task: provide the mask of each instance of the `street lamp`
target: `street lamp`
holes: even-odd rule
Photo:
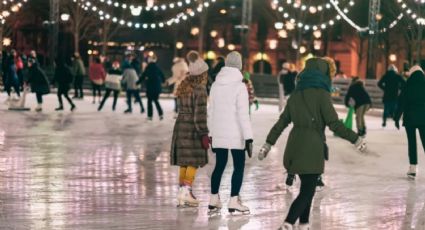
[[[61,14],[60,19],[61,17],[61,20],[65,22],[69,21],[70,17],[70,15],[66,13],[62,13],[64,14]]]

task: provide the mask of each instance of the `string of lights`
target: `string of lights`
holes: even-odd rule
[[[321,12],[325,10],[331,10],[332,8],[331,4],[329,3],[325,3],[317,5],[307,5],[295,0],[281,0],[285,5],[293,8],[293,10],[299,10],[308,12],[311,14],[316,14],[317,12]],[[347,2],[351,5],[351,6],[355,4],[354,1],[351,0]],[[273,0],[274,4],[279,4],[279,0]],[[338,5],[339,3],[339,1],[337,0]]]
[[[177,8],[182,8],[190,5],[195,2],[192,0],[183,0],[166,4],[156,5],[152,4],[148,4],[144,6],[142,5],[136,5],[132,4],[120,3],[119,1],[105,0],[96,0],[100,3],[115,7],[115,8],[128,9],[130,10],[133,16],[138,16],[140,15],[142,11],[166,11],[172,9],[170,10]]]
[[[81,4],[79,4],[81,8],[87,11],[91,10],[92,11],[98,14],[99,20],[110,20],[114,23],[116,23],[122,26],[126,26],[130,28],[141,29],[152,29],[163,28],[166,26],[170,26],[174,24],[178,24],[183,21],[185,21],[194,16],[198,13],[202,12],[204,8],[210,7],[217,0],[210,0],[206,1],[201,4],[200,3],[196,9],[190,8],[185,11],[179,13],[174,17],[167,20],[153,23],[144,23],[134,22],[130,20],[125,20],[112,15],[100,9],[89,1],[87,0],[80,0]]]
[[[9,7],[9,10],[3,10],[0,15],[0,20],[1,24],[4,24],[7,18],[12,14],[17,12],[21,9],[24,4],[28,2],[28,0],[21,0],[14,4]],[[12,2],[12,0],[9,1]]]
[[[406,16],[410,16],[410,17],[417,25],[424,26],[425,24],[425,18],[420,15],[413,10],[402,0],[397,0],[396,2],[398,3],[401,9]],[[425,2],[425,1],[420,0],[422,1],[416,1],[418,4],[419,2],[421,3]]]

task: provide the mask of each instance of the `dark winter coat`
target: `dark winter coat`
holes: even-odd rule
[[[162,91],[162,83],[164,83],[164,75],[156,63],[149,63],[146,68],[142,75],[142,76],[141,80],[145,82],[146,86],[146,94],[148,98],[157,99]]]
[[[324,156],[324,142],[323,138],[326,125],[339,136],[353,143],[359,138],[352,130],[346,128],[340,120],[333,106],[330,94],[327,89],[330,85],[326,86],[330,81],[330,77],[326,75],[328,71],[327,63],[322,60],[315,58],[307,62],[306,68],[300,76],[300,81],[301,87],[296,89],[291,95],[284,110],[276,124],[272,128],[267,137],[267,143],[274,145],[281,134],[290,123],[294,125],[289,135],[284,155],[284,166],[290,174],[322,174],[324,170],[325,157]],[[314,83],[310,80],[305,83],[303,78],[304,73],[311,70],[308,65],[315,61],[317,66],[321,66],[322,74],[316,69],[311,72],[318,74],[315,80],[319,82]],[[311,116],[315,119],[314,123]],[[309,109],[312,114],[309,114]]]
[[[280,77],[280,82],[283,86],[284,94],[286,96],[290,95],[295,89],[295,84],[296,72],[291,72],[289,71],[285,74],[281,74]]]
[[[47,77],[43,70],[36,64],[33,64],[29,70],[28,75],[28,82],[31,86],[31,90],[33,93],[46,94],[50,93],[50,85]]]
[[[54,76],[53,83],[57,83],[58,84],[58,88],[62,91],[68,91],[72,82],[73,82],[73,76],[71,68],[65,65],[65,64],[61,64],[56,67]]]
[[[201,167],[207,164],[208,162],[207,150],[202,148],[201,137],[208,134],[207,121],[207,93],[204,86],[199,86],[195,88],[190,96],[182,97],[178,98],[179,113],[174,128],[171,149],[171,165]]]
[[[371,98],[370,97],[361,81],[357,81],[350,85],[347,93],[345,97],[345,105],[350,108],[349,102],[350,98],[353,98],[355,102],[355,109],[359,108],[360,106],[368,104],[372,104]]]
[[[405,82],[401,76],[394,71],[391,70],[386,72],[384,76],[382,77],[378,83],[379,88],[381,88],[384,92],[383,101],[384,103],[389,102],[393,102],[397,101],[399,93],[399,92],[402,88],[404,86]]]
[[[403,120],[404,126],[413,127],[425,126],[425,74],[421,71],[416,71],[411,75],[401,93],[398,102],[398,107],[394,118],[397,122],[403,114]]]

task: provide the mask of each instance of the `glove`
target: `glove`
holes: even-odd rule
[[[358,151],[362,153],[365,153],[367,151],[367,147],[366,143],[364,139],[360,137],[359,136],[357,140],[354,144]]]
[[[208,150],[210,145],[210,137],[209,139],[208,135],[204,135],[201,137],[201,141],[202,147],[203,149]]]
[[[268,154],[271,149],[271,145],[267,143],[265,143],[260,150],[259,155],[258,153],[258,158],[260,161],[267,157]]]
[[[246,151],[249,158],[253,157],[252,156],[253,148],[253,140],[251,139],[247,139],[249,140],[245,140],[245,151]]]
[[[398,130],[400,129],[400,125],[398,120],[395,120],[395,125]]]

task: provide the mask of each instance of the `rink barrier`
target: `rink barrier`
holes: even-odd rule
[[[251,77],[254,87],[256,96],[260,98],[272,98],[276,99],[279,98],[279,88],[276,76],[271,75],[259,74],[252,74]],[[333,102],[336,104],[344,104],[344,98],[348,90],[349,86],[351,82],[351,79],[340,78],[333,81],[333,87],[335,88],[335,92],[332,94]],[[370,96],[373,104],[373,107],[378,108],[383,108],[382,99],[383,93],[381,89],[377,85],[377,80],[373,79],[364,80],[366,89]]]

